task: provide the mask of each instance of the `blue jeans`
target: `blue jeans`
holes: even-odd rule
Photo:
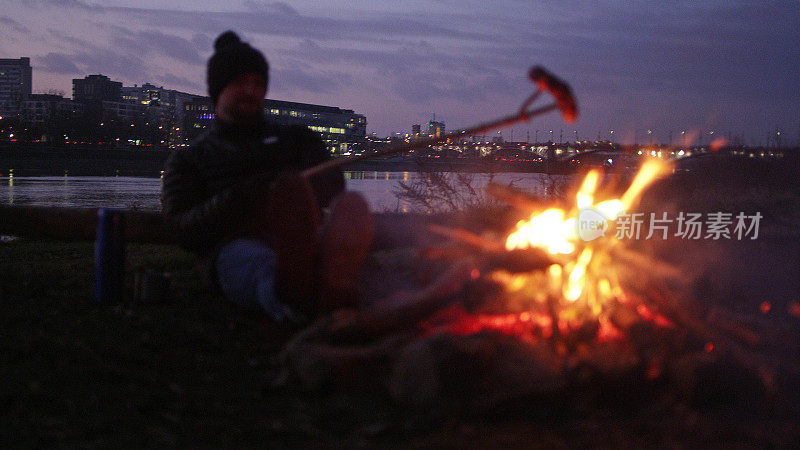
[[[216,271],[219,284],[223,292],[228,299],[244,307],[259,308],[265,311],[274,321],[298,320],[297,314],[277,299],[274,291],[276,267],[276,255],[266,244],[259,240],[242,238],[230,242],[223,246],[219,252],[216,262]]]

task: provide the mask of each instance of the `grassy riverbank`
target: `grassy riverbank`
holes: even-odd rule
[[[738,184],[712,191],[705,177],[693,183],[683,180],[661,188],[665,205],[644,201],[653,211],[726,212],[759,212],[765,216],[758,240],[686,240],[650,241],[649,251],[693,275],[692,293],[703,308],[715,307],[740,323],[752,325],[763,340],[756,350],[780,369],[772,394],[763,397],[748,391],[750,385],[722,370],[703,380],[721,391],[727,402],[701,407],[663,384],[630,385],[623,380],[614,392],[587,398],[573,391],[553,398],[522,399],[513,409],[465,416],[414,416],[394,405],[385,393],[363,389],[326,389],[309,393],[295,388],[273,388],[276,371],[270,360],[294,330],[269,323],[259,312],[242,310],[228,303],[205,284],[194,257],[172,246],[127,245],[126,301],[99,305],[93,299],[93,244],[14,240],[0,243],[0,402],[0,442],[24,447],[95,447],[236,446],[321,447],[408,446],[557,448],[570,447],[796,447],[800,441],[797,420],[800,386],[797,340],[800,318],[792,307],[797,298],[798,245],[796,187],[754,190]],[[376,215],[376,244],[366,266],[368,298],[373,299],[425,282],[431,262],[414,259],[415,250],[432,243],[418,215]],[[133,302],[133,276],[137,267],[153,267],[171,274],[171,294],[160,302]],[[481,223],[492,228],[505,221],[499,214],[482,213],[463,219],[440,217],[439,222],[456,226]],[[769,300],[767,312],[760,305]]]
[[[265,403],[262,396],[266,359],[287,333],[268,324],[262,315],[234,308],[204,287],[193,257],[173,247],[130,245],[127,252],[131,268],[140,265],[160,266],[173,275],[173,297],[160,304],[138,304],[128,300],[122,304],[98,305],[92,298],[93,245],[89,243],[45,243],[21,240],[0,244],[0,265],[3,311],[0,317],[3,350],[0,354],[0,384],[2,403],[2,441],[39,447],[52,442],[70,446],[124,446],[173,444],[185,439],[223,444],[257,444],[265,439],[265,420],[273,406]],[[129,269],[126,292],[132,292],[132,277]]]
[[[126,292],[132,292],[132,268],[143,265],[161,268],[172,275],[172,294],[167,301],[143,304],[129,300],[115,304],[96,304],[92,297],[93,244],[89,243],[66,243],[17,240],[0,244],[0,265],[2,296],[0,370],[0,398],[4,406],[0,415],[0,440],[17,446],[122,447],[190,445],[251,446],[356,447],[410,443],[420,446],[486,446],[504,443],[512,446],[557,448],[576,445],[645,446],[670,442],[679,446],[727,442],[735,445],[758,446],[790,442],[797,432],[791,413],[767,413],[762,406],[752,411],[694,410],[668,392],[648,391],[652,399],[631,406],[629,400],[594,405],[590,399],[573,398],[565,404],[534,403],[501,415],[452,418],[405,416],[381,393],[356,390],[307,393],[270,387],[275,373],[269,359],[293,331],[270,324],[261,314],[236,308],[205,287],[194,257],[171,246],[128,245],[129,266]],[[373,253],[370,268],[379,270],[381,258],[397,268],[409,262],[408,248]]]

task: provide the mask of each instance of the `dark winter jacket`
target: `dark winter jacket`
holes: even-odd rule
[[[317,134],[305,127],[296,126],[285,127],[263,122],[255,126],[239,126],[216,120],[209,131],[188,147],[176,149],[169,157],[165,167],[162,188],[162,209],[168,224],[177,231],[179,242],[182,246],[202,256],[209,256],[222,244],[229,240],[254,234],[252,224],[259,203],[264,201],[268,185],[275,176],[283,172],[308,168],[329,159],[330,155]],[[342,171],[334,171],[311,181],[320,206],[326,206],[332,198],[345,188]]]

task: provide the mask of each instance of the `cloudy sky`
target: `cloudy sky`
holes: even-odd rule
[[[148,82],[184,91],[205,94],[205,66],[215,36],[230,28],[265,53],[271,65],[270,98],[338,106],[366,115],[370,132],[410,131],[411,123],[426,123],[434,114],[452,130],[513,112],[532,89],[525,76],[531,65],[542,65],[572,85],[582,113],[576,125],[566,125],[555,114],[503,132],[506,139],[544,138],[564,132],[564,139],[608,137],[611,129],[620,141],[647,140],[647,128],[662,142],[686,129],[688,135],[742,136],[750,144],[762,143],[780,127],[784,143],[800,141],[800,1],[695,1],[643,0],[626,2],[595,0],[545,1],[519,0],[481,1],[430,0],[426,1],[343,0],[274,2],[259,0],[208,1],[114,0],[0,0],[0,57],[32,57],[34,93],[57,89],[71,96],[71,79],[98,72],[129,85]]]

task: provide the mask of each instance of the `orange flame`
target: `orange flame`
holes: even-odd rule
[[[536,247],[547,251],[557,262],[543,274],[512,274],[502,271],[495,271],[490,278],[505,285],[507,292],[534,292],[534,300],[541,305],[555,297],[562,306],[572,305],[582,310],[570,314],[584,314],[587,310],[594,316],[600,315],[607,300],[623,296],[617,274],[612,273],[608,264],[610,248],[620,242],[613,233],[606,234],[607,226],[636,205],[645,189],[657,179],[671,172],[671,166],[662,160],[656,159],[645,162],[621,198],[614,198],[595,203],[597,191],[601,183],[601,173],[597,170],[589,171],[575,195],[575,207],[568,211],[558,208],[552,208],[531,214],[529,219],[518,222],[514,231],[506,238],[506,250],[522,249]],[[587,240],[580,232],[581,212],[588,210],[602,217],[606,224],[600,235]]]
[[[626,335],[615,325],[609,305],[630,305],[632,297],[625,293],[620,282],[621,277],[611,259],[611,250],[621,243],[613,233],[605,234],[608,229],[602,229],[602,235],[591,239],[583,239],[578,227],[581,213],[588,210],[601,215],[608,222],[614,222],[625,212],[636,205],[645,189],[658,178],[670,172],[670,166],[662,160],[654,159],[643,165],[629,187],[621,197],[596,202],[597,192],[602,180],[600,171],[594,170],[589,172],[576,193],[574,207],[570,210],[552,208],[533,213],[528,220],[518,222],[514,231],[507,237],[505,246],[507,250],[524,249],[535,247],[547,251],[555,262],[542,272],[513,273],[503,270],[495,270],[485,274],[487,278],[503,286],[509,306],[513,303],[517,312],[498,314],[468,313],[462,306],[454,306],[438,312],[420,325],[430,333],[444,331],[455,334],[474,334],[488,329],[517,336],[524,340],[548,339],[574,332],[603,343],[625,339]],[[661,327],[669,327],[673,324],[663,316],[641,304],[634,309],[640,318]],[[481,273],[472,273],[473,279]]]

